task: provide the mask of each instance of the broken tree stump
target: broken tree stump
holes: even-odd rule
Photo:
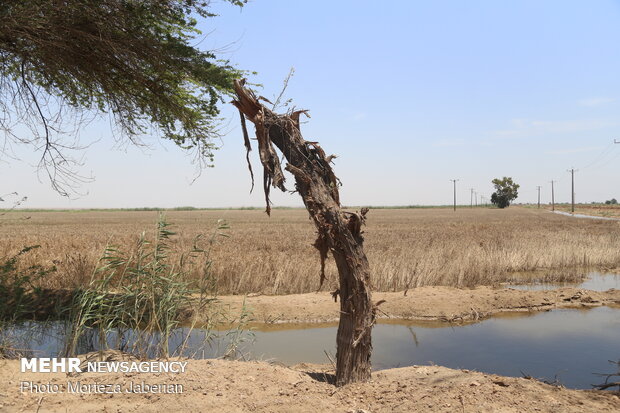
[[[318,143],[304,140],[300,130],[300,116],[307,111],[294,111],[284,114],[278,114],[264,106],[251,90],[244,87],[245,80],[235,81],[235,90],[237,97],[232,103],[239,109],[246,148],[249,155],[251,145],[245,122],[246,118],[255,125],[260,159],[263,167],[263,185],[266,201],[266,212],[270,214],[269,192],[271,185],[285,191],[284,183],[285,179],[274,144],[288,162],[284,168],[294,176],[296,190],[300,195],[316,227],[318,236],[314,245],[320,253],[321,263],[320,285],[325,280],[324,263],[328,253],[332,254],[337,266],[339,277],[339,287],[336,293],[340,298],[340,320],[337,334],[336,385],[340,386],[354,382],[367,381],[371,375],[371,354],[372,350],[371,331],[376,319],[376,307],[371,300],[369,264],[363,248],[362,226],[365,221],[368,209],[364,208],[358,213],[342,211],[338,191],[339,182],[330,165],[333,155],[328,157]],[[253,177],[248,154],[248,166]]]

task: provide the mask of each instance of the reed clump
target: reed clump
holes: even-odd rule
[[[188,312],[203,311],[210,301],[214,300],[210,272],[209,248],[200,247],[201,235],[195,237],[189,250],[175,253],[171,239],[175,235],[165,217],[161,214],[157,222],[154,240],[149,240],[145,232],[140,235],[134,247],[126,250],[115,246],[108,246],[91,275],[88,285],[77,289],[67,317],[72,330],[67,341],[66,355],[75,355],[80,340],[89,335],[96,341],[98,349],[105,349],[111,344],[113,349],[121,349],[143,357],[168,357],[170,353],[169,338],[189,316]],[[200,278],[189,279],[188,271],[195,270],[197,258],[203,258]],[[225,235],[219,231],[228,228],[224,222],[218,222],[215,231],[208,242],[209,246],[214,244],[216,236]],[[191,334],[192,326],[186,334]]]

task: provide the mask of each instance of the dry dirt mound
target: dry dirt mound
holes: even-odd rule
[[[337,388],[328,383],[331,376],[323,367],[303,365],[290,368],[259,362],[239,362],[216,360],[190,360],[185,374],[103,374],[84,373],[75,377],[68,377],[64,374],[46,374],[20,373],[18,360],[0,361],[0,411],[7,412],[93,412],[97,411],[116,412],[196,412],[200,411],[241,412],[322,412],[413,412],[620,412],[620,397],[603,392],[568,390],[521,378],[509,378],[435,366],[417,366],[377,372],[370,383],[358,384]],[[83,384],[102,383],[119,383],[126,387],[131,382],[157,384],[182,384],[184,393],[154,394],[42,394],[20,393],[19,384],[22,380],[42,383],[65,384],[68,380],[79,381]]]
[[[473,289],[461,289],[449,287],[433,286],[418,288],[405,292],[373,292],[373,301],[386,300],[380,307],[379,319],[389,318],[418,320],[461,321],[477,321],[504,312],[542,311],[556,308],[579,307],[590,307],[604,305],[612,305],[620,303],[620,290],[610,290],[601,292],[572,288],[561,288],[556,290],[536,291],[528,291],[512,289],[496,289],[484,286]],[[277,296],[219,296],[219,304],[232,314],[239,314],[243,303],[252,311],[253,318],[260,323],[294,323],[327,322],[338,320],[339,306],[327,292]]]

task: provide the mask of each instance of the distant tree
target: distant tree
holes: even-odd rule
[[[496,190],[491,197],[491,202],[500,208],[504,208],[508,207],[513,200],[517,198],[520,185],[514,183],[511,177],[504,177],[501,179],[497,178],[492,180],[492,182]]]
[[[69,150],[82,148],[76,139],[83,123],[96,114],[109,114],[116,135],[138,144],[141,135],[154,132],[183,148],[195,150],[198,161],[210,163],[214,146],[213,139],[220,136],[217,131],[218,102],[232,93],[233,81],[242,74],[226,61],[222,61],[212,52],[199,50],[194,39],[200,33],[196,27],[198,17],[211,17],[208,0],[0,0],[0,131],[5,133],[5,142],[0,144],[0,155],[12,156],[5,151],[13,144],[29,144],[41,154],[39,167],[46,172],[55,190],[64,195],[81,180],[75,169],[80,164],[67,155]],[[247,0],[225,0],[241,7]],[[73,135],[68,142],[62,135]]]
[[[610,200],[605,201],[605,204],[610,205],[617,205],[618,203],[618,201],[614,198],[613,198]]]

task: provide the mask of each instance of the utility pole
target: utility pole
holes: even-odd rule
[[[571,173],[571,211],[574,215],[575,201],[574,182],[574,172],[577,171],[573,168],[567,171]]]
[[[537,186],[538,195],[538,199],[537,208],[540,209],[540,192],[541,186]]]
[[[470,208],[473,208],[473,202],[474,192],[474,188],[470,188]]]
[[[551,181],[550,181],[552,189],[552,211],[555,211],[554,194],[554,180],[553,180]]]
[[[451,179],[450,181],[454,182],[453,183],[454,191],[453,189],[454,196],[453,194],[454,200],[454,211],[456,211],[456,182],[460,180],[458,179]]]

